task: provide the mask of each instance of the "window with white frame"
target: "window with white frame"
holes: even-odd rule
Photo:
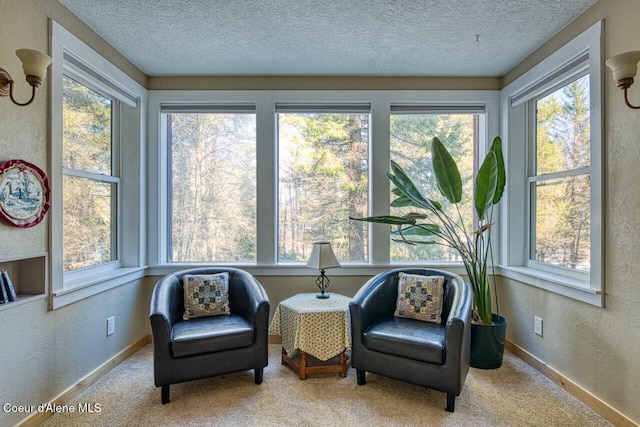
[[[508,154],[508,179],[507,200],[503,208],[506,218],[502,225],[501,260],[504,275],[554,292],[597,305],[603,305],[602,260],[602,182],[601,23],[597,23],[502,90],[503,126]]]
[[[459,168],[463,183],[463,199],[459,205],[459,212],[450,204],[443,205],[451,217],[456,218],[460,215],[464,220],[466,229],[471,230],[474,225],[474,212],[472,201],[474,173],[477,167],[477,151],[480,139],[484,143],[485,138],[480,136],[479,123],[484,118],[483,107],[472,108],[466,107],[448,111],[441,107],[392,105],[390,123],[390,157],[404,169],[415,184],[429,197],[438,200],[440,196],[431,163],[431,144],[434,137],[438,137],[453,156]],[[391,241],[390,246],[390,262],[427,261],[461,261],[457,251],[441,245],[409,245]],[[392,208],[392,214],[401,216],[414,208]],[[390,195],[390,200],[396,199],[396,195]]]
[[[368,165],[370,118],[370,105],[277,105],[278,153],[278,261],[307,261],[314,241],[329,240],[339,260],[366,262],[368,246],[368,228],[365,223],[349,220],[349,217],[363,217],[367,215],[368,203]]]
[[[529,216],[530,260],[543,264],[588,272],[590,267],[590,139],[589,78],[588,74],[553,88],[552,92],[530,101],[530,111],[535,112],[533,131],[529,149],[530,167],[528,175],[529,205],[528,210]]]
[[[51,282],[52,308],[57,308],[144,276],[145,253],[142,247],[145,220],[142,214],[146,196],[144,185],[145,162],[143,155],[144,140],[143,107],[146,97],[146,90],[57,23],[52,21],[51,120],[51,162],[50,177],[53,187],[51,217]]]
[[[168,217],[169,235],[167,247],[167,259],[171,262],[256,262],[256,120],[255,107],[251,105],[214,105],[210,106],[167,106],[162,108],[162,121],[167,144],[168,172]]]
[[[388,226],[354,221],[348,218],[389,214],[389,181],[386,175],[392,152],[417,166],[424,160],[413,156],[418,149],[400,137],[418,126],[426,139],[446,131],[451,138],[461,137],[459,151],[471,175],[476,153],[483,155],[489,134],[498,134],[497,110],[499,95],[497,91],[250,91],[153,91],[149,97],[149,120],[150,140],[159,142],[149,146],[149,158],[158,160],[150,168],[150,197],[149,220],[151,233],[148,244],[152,274],[165,274],[185,263],[206,265],[217,262],[234,262],[259,275],[274,275],[293,272],[303,275],[313,273],[304,266],[315,240],[329,240],[343,266],[337,274],[368,274],[385,269],[401,257],[390,258],[390,235]],[[197,143],[196,134],[177,124],[175,119],[204,120],[200,113],[220,122],[199,140],[202,146],[217,153],[214,160],[203,151],[201,157],[189,157],[185,151]],[[404,262],[447,266],[458,272],[455,259],[443,257],[405,257]],[[227,185],[204,203],[203,194],[192,192],[194,179],[205,179],[206,186]],[[199,250],[233,243],[224,256],[217,257],[178,250],[192,244]],[[421,107],[414,118],[405,110],[396,109],[408,105]],[[426,127],[420,115],[428,116],[427,121],[441,122],[439,126]],[[251,111],[232,111],[250,106]]]
[[[118,215],[120,211],[118,199],[120,183],[118,159],[114,154],[114,147],[118,147],[117,133],[118,126],[115,119],[118,115],[119,103],[86,84],[76,81],[68,70],[63,77],[63,136],[62,140],[63,166],[63,271],[68,272],[107,263],[118,259],[117,245]]]

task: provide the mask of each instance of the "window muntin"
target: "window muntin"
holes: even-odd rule
[[[62,191],[63,195],[63,271],[68,272],[107,263],[118,258],[117,244],[118,186],[120,182],[113,154],[114,134],[114,112],[117,108],[117,102],[102,94],[87,85],[80,83],[65,74],[62,87],[63,111],[62,163],[63,167]]]
[[[530,259],[551,265],[588,272],[590,268],[590,106],[589,75],[587,74],[555,87],[552,92],[531,102],[535,112],[535,138],[533,139],[531,173],[528,179],[530,186]]]
[[[319,108],[315,112],[311,106],[304,112],[277,112],[278,173],[278,261],[307,261],[314,241],[329,240],[339,261],[366,261],[368,257],[368,226],[361,222],[349,220],[349,216],[364,217],[368,211],[368,196],[370,117],[369,112],[329,111]]]
[[[173,262],[256,262],[256,212],[256,113],[212,112],[165,113],[167,144],[169,163],[168,185],[169,193],[169,218],[168,261]]]
[[[431,165],[431,140],[436,136],[442,141],[457,162],[463,182],[463,199],[460,205],[460,214],[468,230],[472,230],[474,214],[471,196],[473,192],[473,177],[475,165],[475,155],[473,151],[477,150],[479,114],[472,114],[408,113],[410,114],[392,114],[390,118],[390,158],[400,164],[418,187],[428,196],[438,200],[440,195]],[[461,261],[456,250],[439,245],[422,245],[412,246],[391,241],[390,246],[390,262],[417,261]],[[459,217],[455,207],[448,203],[442,204],[452,218]],[[402,215],[416,208],[391,208],[391,215]],[[390,195],[390,201],[398,196]]]

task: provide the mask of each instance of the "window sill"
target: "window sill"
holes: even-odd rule
[[[502,266],[501,264],[499,271],[502,276],[511,279],[542,289],[574,299],[586,303],[599,307],[604,307],[604,294],[602,291],[593,289],[588,287],[588,283],[557,274],[526,267]]]
[[[175,263],[169,263],[150,267],[147,271],[147,275],[152,276],[162,276],[186,269],[196,268],[217,267],[232,267],[244,270],[255,276],[317,276],[320,272],[315,269],[306,267],[306,263],[282,263],[274,265],[239,264],[227,263],[223,264]],[[466,275],[466,272],[461,263],[444,263],[422,264],[396,263],[385,265],[379,265],[352,263],[343,263],[341,267],[327,270],[327,275],[336,276],[372,276],[397,268],[429,268],[445,270],[458,275]]]
[[[65,289],[53,292],[51,296],[50,308],[54,310],[81,300],[109,290],[146,276],[146,266],[141,267],[129,268],[120,268],[107,272],[103,272],[92,276],[84,277],[82,281],[76,279],[70,283],[66,283]]]

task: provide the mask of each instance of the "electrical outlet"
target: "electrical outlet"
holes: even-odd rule
[[[542,318],[535,316],[534,319],[534,333],[542,337],[543,335],[543,322]]]
[[[107,336],[114,334],[115,330],[115,318],[114,316],[107,318]]]

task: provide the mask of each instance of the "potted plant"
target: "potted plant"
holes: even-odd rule
[[[421,212],[410,212],[402,216],[387,215],[362,218],[350,218],[356,220],[393,225],[394,241],[411,245],[434,244],[452,248],[458,252],[465,267],[474,298],[473,319],[471,333],[471,366],[482,368],[497,368],[502,364],[507,319],[492,311],[491,282],[489,278],[489,260],[492,256],[490,231],[493,224],[493,209],[501,199],[506,181],[506,177],[500,137],[496,137],[479,169],[474,182],[473,202],[477,218],[477,229],[467,229],[457,205],[462,201],[462,180],[456,162],[438,138],[432,138],[432,165],[439,191],[446,201],[455,205],[456,215],[447,214],[441,203],[434,198],[425,196],[396,162],[391,161],[391,170],[386,174],[394,186],[392,192],[398,197],[390,203],[392,207],[417,207]],[[495,273],[493,283],[495,289]]]

